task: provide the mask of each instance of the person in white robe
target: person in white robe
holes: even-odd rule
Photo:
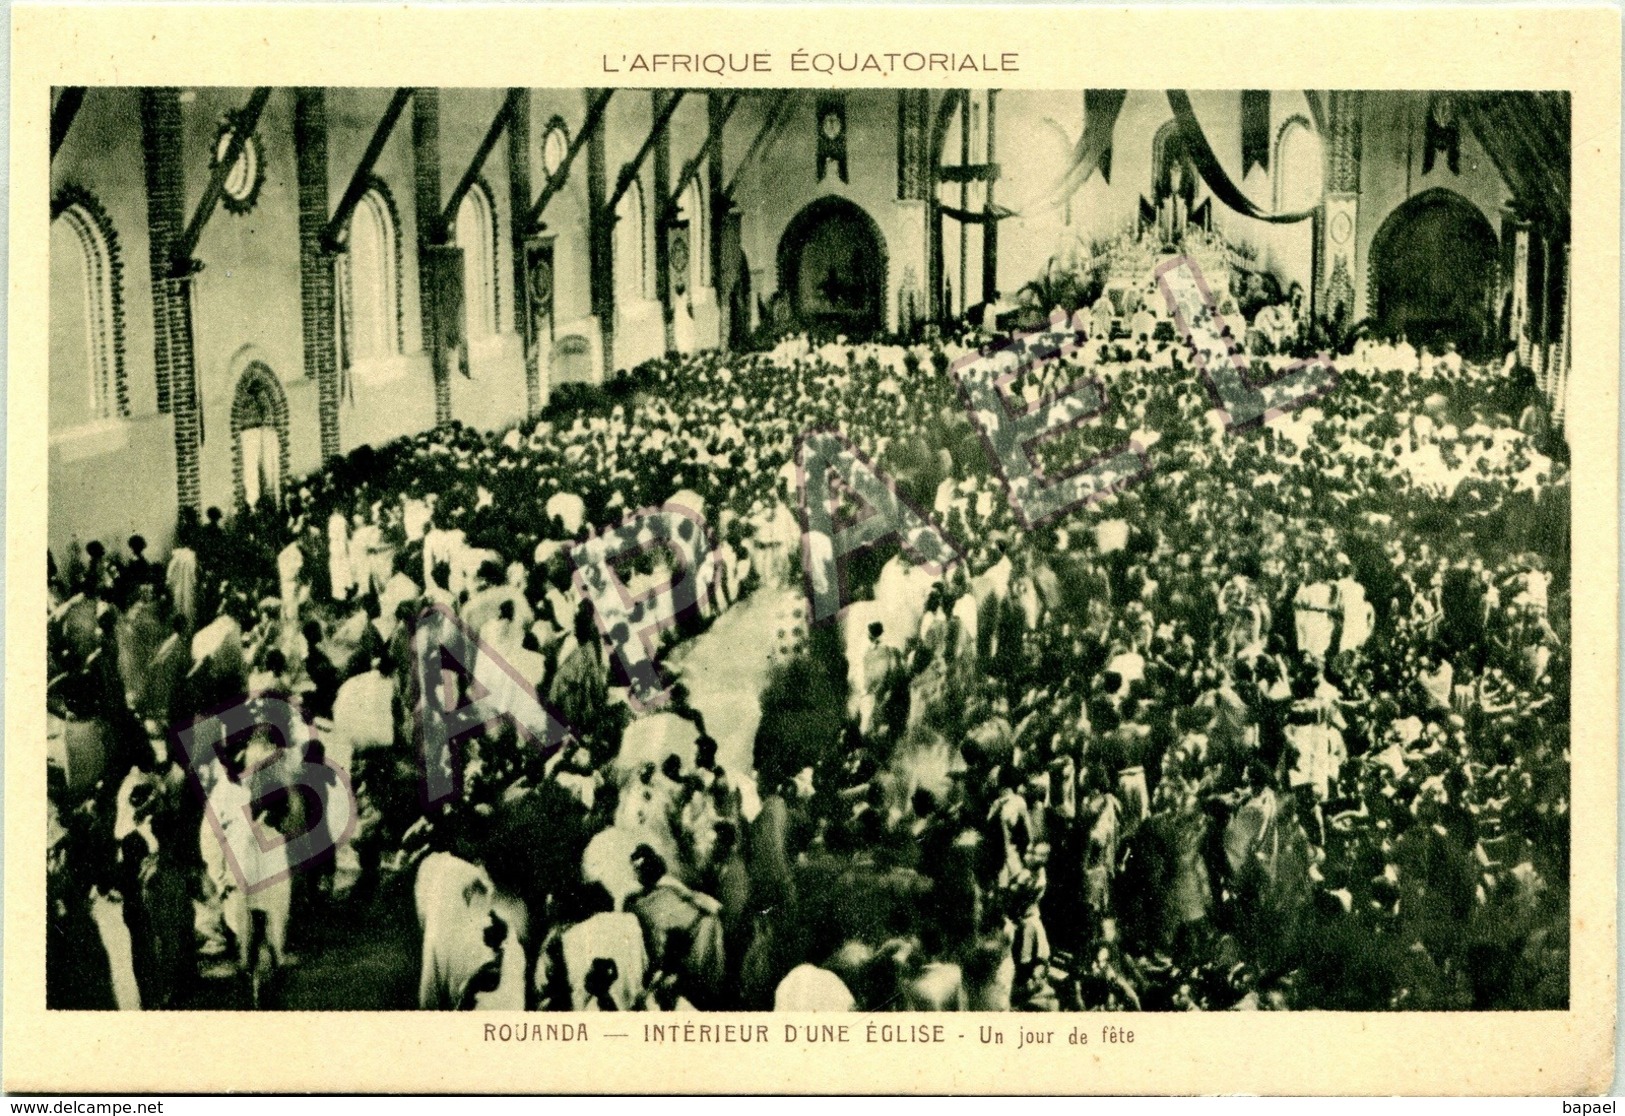
[[[455,529],[441,529],[431,525],[424,536],[423,555],[423,585],[435,585],[434,571],[437,566],[443,565],[450,571],[455,565],[458,554],[466,548],[464,531]],[[456,584],[448,580],[448,587],[454,596],[458,591]]]
[[[1334,616],[1337,611],[1334,585],[1325,581],[1311,581],[1306,578],[1294,596],[1293,602],[1295,623],[1296,645],[1300,653],[1320,659],[1324,658],[1331,644],[1335,624]]]
[[[300,620],[300,610],[303,588],[300,579],[304,564],[303,552],[298,542],[294,541],[288,544],[278,555],[279,594],[281,613],[281,647],[285,655],[292,657],[298,654]]]
[[[378,555],[385,549],[381,529],[358,513],[354,518],[349,547],[351,574],[358,591],[365,592],[369,590],[375,592],[382,587],[382,579],[377,577]]]
[[[467,1010],[485,1006],[479,1002],[483,994],[495,991],[503,982],[510,928],[498,917],[494,908],[496,889],[483,868],[447,853],[437,852],[427,855],[418,868],[413,890],[422,936],[418,1007],[428,1010]]]
[[[166,570],[165,582],[175,611],[185,618],[189,627],[195,627],[197,622],[197,555],[191,548],[182,546],[174,549]]]
[[[496,616],[485,622],[479,631],[480,645],[474,669],[474,680],[487,691],[486,703],[494,711],[518,716],[533,707],[545,667],[542,657],[524,647],[525,625],[515,617],[512,601],[503,600]]]
[[[544,506],[544,514],[550,519],[557,519],[562,522],[564,531],[567,537],[574,538],[580,531],[585,522],[586,512],[584,501],[580,496],[566,492],[557,492],[548,498]]]
[[[643,993],[647,976],[648,962],[642,925],[635,914],[614,909],[612,899],[601,885],[589,885],[587,903],[596,909],[579,921],[563,929],[543,949],[536,976],[538,993],[568,998],[568,1004],[546,1002],[544,1006],[556,1009],[567,1006],[571,1010],[635,1010]],[[595,967],[601,976],[594,980]]]
[[[1339,652],[1345,652],[1363,647],[1372,634],[1375,621],[1375,611],[1373,605],[1367,600],[1364,586],[1353,575],[1351,570],[1346,568],[1335,584],[1335,597],[1341,609],[1342,621],[1339,639]]]
[[[345,516],[336,510],[329,518],[327,527],[328,539],[328,564],[331,598],[340,602],[347,600],[355,587],[355,579],[350,557],[349,530]]]
[[[423,538],[431,524],[433,512],[427,501],[417,497],[407,496],[402,499],[402,520],[405,539],[409,544]]]
[[[780,982],[775,992],[773,1010],[777,1012],[850,1012],[857,1010],[856,1001],[844,981],[835,972],[804,962],[791,970]]]

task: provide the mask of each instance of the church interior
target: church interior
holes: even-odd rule
[[[1565,397],[1571,363],[1570,105],[1566,93],[1274,90],[69,88],[52,100],[49,353],[49,1005],[54,1008],[633,1010],[1562,1010],[1568,1005],[1570,522]],[[1242,422],[1192,324],[1221,338],[1250,392],[1303,359],[1331,362],[1329,388]],[[1026,514],[1020,500],[1110,457],[1146,468],[1052,514]],[[823,432],[843,473],[817,530],[808,512],[807,432]],[[1000,403],[975,403],[956,369],[1025,357]],[[431,751],[424,718],[437,700],[490,717]],[[1205,284],[1207,307],[1184,317],[1160,276],[1177,263]],[[638,643],[667,700],[641,705],[626,648]],[[694,511],[666,538],[639,533],[651,508]],[[652,604],[689,574],[698,586],[674,617]],[[565,728],[541,748],[525,731],[541,708]],[[642,548],[594,563],[618,529]],[[839,590],[844,609],[820,624],[817,593]],[[220,710],[249,710],[252,731],[226,733]]]
[[[1187,240],[1205,274],[1256,284],[1307,319],[1427,343],[1443,339],[1496,362],[1511,348],[1559,398],[1566,357],[1568,126],[1563,96],[1538,93],[1190,92],[1179,115],[1163,91],[775,91],[97,88],[60,90],[52,120],[50,544],[114,533],[168,539],[180,507],[233,509],[343,454],[453,421],[492,431],[539,413],[563,383],[601,383],[669,351],[748,349],[795,330],[900,339],[1058,292],[1065,281],[1126,289]],[[1187,134],[1199,138],[1219,193],[1187,152]]]

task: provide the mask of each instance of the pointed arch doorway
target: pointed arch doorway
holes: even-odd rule
[[[1370,251],[1371,310],[1380,331],[1390,336],[1403,335],[1417,347],[1452,342],[1468,357],[1485,356],[1495,340],[1496,290],[1500,254],[1498,237],[1481,211],[1466,198],[1450,190],[1436,188],[1415,196],[1391,212],[1377,231]]]
[[[791,220],[781,239],[778,252],[779,288],[788,298],[790,314],[797,325],[814,333],[840,333],[857,339],[880,333],[885,325],[887,259],[884,239],[873,219],[862,208],[844,198],[828,196],[812,202]]]
[[[285,394],[273,371],[261,361],[254,361],[248,365],[238,379],[232,406],[231,421],[234,446],[234,486],[239,506],[254,508],[263,500],[280,505],[282,490],[288,474],[288,408]]]

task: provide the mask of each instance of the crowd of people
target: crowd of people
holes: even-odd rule
[[[336,460],[273,503],[182,519],[168,557],[155,561],[143,540],[75,547],[52,559],[49,999],[52,1007],[188,1007],[208,981],[235,982],[254,1005],[275,1007],[307,926],[410,893],[422,935],[417,1007],[562,1010],[1063,1010],[1564,1008],[1568,997],[1569,596],[1567,452],[1529,375],[1383,341],[1341,356],[1332,392],[1251,432],[1230,432],[1172,332],[1080,314],[1061,331],[1013,342],[1039,363],[1015,388],[1031,402],[1089,373],[1106,387],[1107,410],[1036,449],[1044,468],[1060,470],[1133,440],[1150,467],[1110,497],[1025,529],[951,370],[989,335],[907,344],[789,341],[766,353],[671,355],[594,392],[562,393],[542,418],[489,435],[454,424]],[[627,514],[674,500],[709,526],[700,603],[662,637],[667,703],[634,709],[604,628],[575,584],[571,548]],[[795,455],[799,434],[836,429],[946,531],[964,559],[934,576],[891,540],[844,563],[848,608],[831,624],[808,624]],[[454,793],[427,801],[413,632],[437,606],[478,642],[431,683],[503,713],[540,698],[572,734],[546,748],[497,715],[449,752]],[[684,678],[705,655],[722,666],[768,658],[754,733],[709,715]],[[293,723],[188,746],[177,730],[242,700],[294,708]],[[669,555],[655,547],[618,570],[633,589],[670,580]],[[313,831],[328,852],[299,864],[255,834]],[[706,641],[731,609],[752,610],[762,641]]]

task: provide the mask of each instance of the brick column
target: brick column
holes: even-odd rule
[[[526,238],[523,223],[533,201],[530,156],[531,124],[531,91],[525,88],[517,99],[507,130],[507,157],[509,177],[509,204],[515,328],[522,340],[524,353],[527,415],[536,415],[541,408],[540,369],[540,347],[544,340],[537,337],[531,301],[526,262]]]
[[[983,226],[982,298],[990,306],[997,300],[999,292],[997,280],[998,266],[998,221],[993,216],[996,180],[990,173],[984,187],[984,210],[989,218]],[[991,166],[997,162],[995,115],[997,90],[989,89],[986,93],[986,151],[985,162]]]
[[[1318,316],[1346,327],[1355,320],[1356,300],[1355,277],[1363,102],[1358,91],[1333,91],[1325,94],[1327,135],[1323,143],[1325,202],[1315,220],[1311,291],[1312,309]]]
[[[324,462],[340,454],[339,402],[340,386],[337,364],[334,260],[321,246],[320,239],[329,215],[328,182],[328,137],[324,90],[302,88],[295,91],[295,136],[299,214],[301,306],[305,374],[317,380],[321,458]]]
[[[430,356],[434,383],[436,423],[443,425],[452,420],[451,396],[446,355],[440,351],[436,291],[427,248],[446,242],[446,232],[440,227],[442,201],[438,89],[417,88],[413,97],[413,142],[415,177],[415,209],[421,326],[424,345]]]
[[[724,194],[725,185],[723,153],[723,143],[719,141],[711,144],[706,167],[707,182],[706,199],[710,208],[708,225],[709,277],[717,302],[721,321],[718,340],[720,349],[727,352],[732,327],[729,295],[735,276],[725,276],[723,242],[730,202]],[[712,92],[707,95],[708,133],[714,134],[726,127],[722,112],[721,94]]]
[[[897,196],[899,200],[925,200],[928,194],[929,176],[927,165],[930,128],[930,91],[925,89],[898,90],[897,161]]]
[[[608,199],[605,133],[607,125],[600,125],[588,140],[588,192],[590,293],[592,310],[599,320],[602,343],[603,378],[606,382],[615,375],[614,349],[614,321],[615,301],[613,263],[614,214],[607,210]],[[590,89],[583,91],[588,103],[598,94],[597,90]]]
[[[1510,225],[1513,241],[1513,257],[1511,281],[1511,299],[1508,324],[1509,338],[1516,348],[1518,362],[1527,365],[1530,359],[1529,302],[1530,228],[1529,222],[1514,218]]]
[[[665,347],[668,352],[676,348],[669,253],[670,164],[670,127],[661,130],[654,152],[654,248],[653,259],[656,272],[656,293],[661,306]],[[673,93],[655,90],[651,102],[653,119],[659,119]],[[691,219],[697,222],[697,214]]]
[[[148,88],[141,93],[141,120],[147,202],[150,275],[154,313],[155,362],[159,411],[173,413],[178,506],[197,509],[201,502],[199,451],[201,432],[191,327],[190,278],[172,275],[174,253],[185,226],[180,89]]]

